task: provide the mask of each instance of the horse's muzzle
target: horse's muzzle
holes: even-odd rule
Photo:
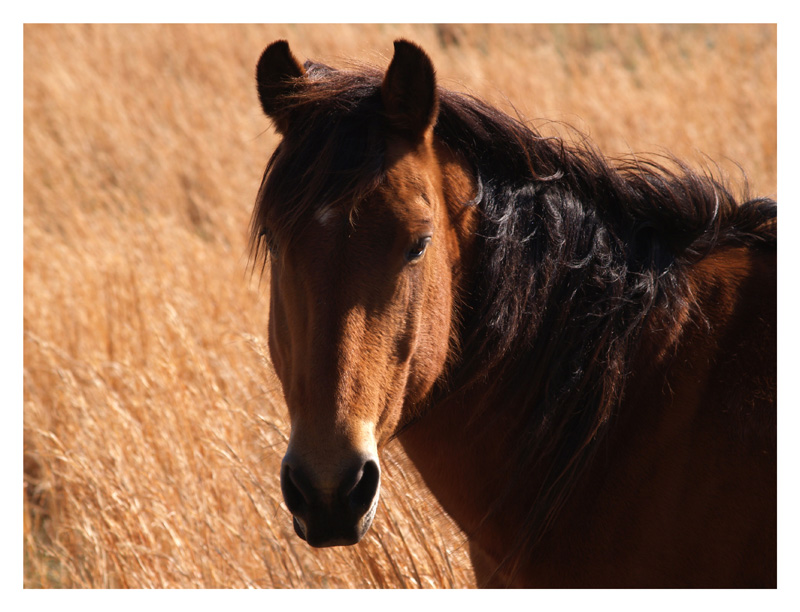
[[[340,473],[333,483],[329,481],[324,486],[309,467],[303,464],[289,453],[283,459],[281,474],[281,486],[286,506],[292,514],[296,534],[313,547],[325,547],[357,544],[371,526],[378,503],[380,484],[380,468],[376,457],[362,458]]]

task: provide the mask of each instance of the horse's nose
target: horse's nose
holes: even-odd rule
[[[370,527],[378,501],[380,484],[380,469],[377,459],[373,457],[361,458],[342,470],[326,471],[329,476],[323,479],[310,468],[288,453],[283,461],[281,472],[281,486],[286,506],[293,515],[295,532],[312,546],[319,547],[356,544]]]

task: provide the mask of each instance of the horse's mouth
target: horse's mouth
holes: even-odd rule
[[[348,546],[358,544],[370,529],[378,506],[379,495],[377,493],[366,513],[354,524],[344,524],[337,521],[332,521],[329,516],[317,522],[316,529],[314,524],[309,527],[307,519],[303,519],[293,515],[293,527],[298,537],[305,541],[311,546],[317,548],[323,548],[337,546]]]

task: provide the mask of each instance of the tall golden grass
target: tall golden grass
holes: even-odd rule
[[[344,549],[312,550],[294,536],[276,476],[289,432],[282,396],[267,355],[267,286],[249,275],[246,248],[249,215],[264,166],[278,140],[260,111],[254,88],[254,64],[263,46],[277,38],[288,38],[297,55],[337,64],[350,57],[385,66],[395,37],[415,39],[432,55],[442,85],[476,94],[547,129],[569,134],[557,121],[576,126],[609,154],[667,150],[702,166],[716,160],[738,190],[745,168],[753,193],[776,193],[776,28],[772,26],[565,26],[403,25],[88,26],[27,25],[24,29],[24,577],[26,587],[468,587],[474,584],[462,535],[431,497],[397,445],[388,448],[382,502],[373,528],[363,543]]]

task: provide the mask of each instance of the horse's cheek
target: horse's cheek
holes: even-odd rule
[[[424,398],[444,371],[449,352],[452,318],[452,299],[450,291],[451,280],[444,269],[440,269],[432,282],[428,283],[429,290],[426,294],[425,315],[422,320],[417,349],[411,370],[416,379],[414,387],[417,402]]]

